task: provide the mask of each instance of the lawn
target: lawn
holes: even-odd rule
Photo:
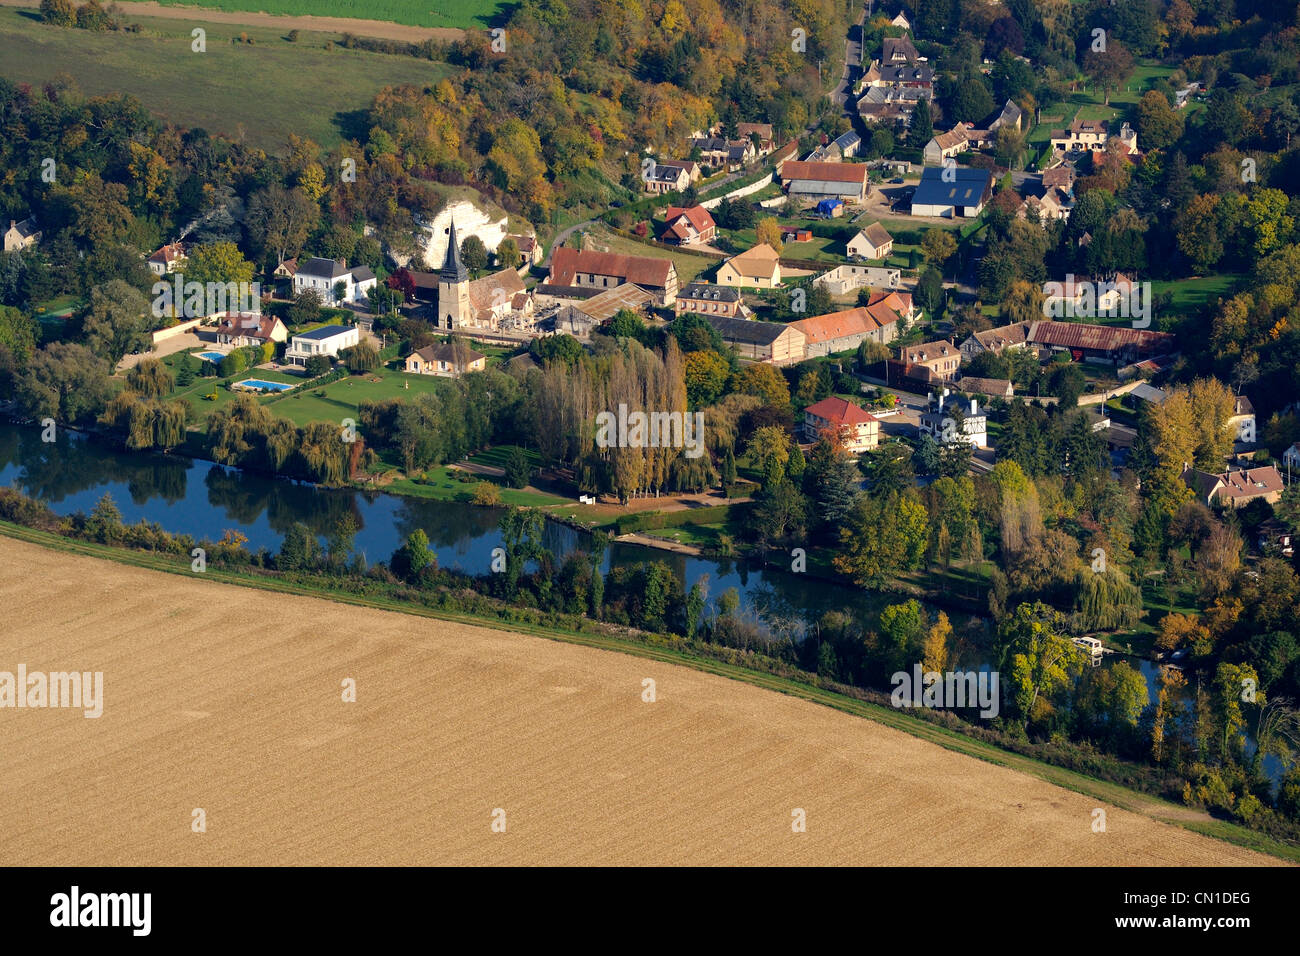
[[[445,467],[427,469],[425,476],[417,480],[400,479],[385,486],[385,492],[446,501],[471,502],[475,488],[480,481],[492,481],[487,478],[478,478],[473,481],[460,481],[455,476],[465,473]],[[547,506],[571,503],[568,499],[525,489],[513,489],[502,486],[497,482],[491,482],[499,486],[502,504],[517,506]]]
[[[307,15],[389,21],[395,23],[428,27],[480,28],[502,20],[504,4],[495,0],[441,0],[432,4],[424,0],[203,0],[202,5],[216,10],[262,12],[278,15]],[[194,6],[187,0],[158,0],[163,6]]]
[[[411,400],[422,391],[427,392],[435,390],[440,382],[445,384],[446,380],[433,376],[412,375],[387,369],[382,369],[362,375],[352,375],[320,387],[309,387],[271,404],[272,411],[278,416],[285,418],[300,426],[316,421],[341,422],[343,418],[357,418],[359,403],[364,400],[383,400],[397,398]]]
[[[1181,316],[1185,316],[1196,312],[1219,297],[1229,297],[1232,289],[1241,277],[1239,274],[1224,273],[1207,276],[1171,281],[1152,281],[1152,298],[1171,291],[1174,299],[1164,312]]]
[[[206,53],[192,53],[190,30],[200,21],[139,18],[142,33],[99,33],[51,26],[33,19],[33,11],[0,7],[0,76],[39,87],[63,73],[71,76],[85,95],[131,94],[156,116],[183,126],[204,128],[271,150],[281,148],[289,132],[310,137],[326,149],[363,133],[362,114],[382,87],[392,84],[429,85],[452,72],[448,64],[400,56],[324,47],[319,41],[286,42],[283,30],[207,23]],[[231,42],[241,31],[255,41],[252,45]],[[253,0],[252,8],[267,9],[268,0]]]
[[[507,459],[517,446],[511,445],[500,445],[484,450],[470,456],[467,460],[473,464],[490,467],[504,468]],[[530,468],[537,469],[540,465],[540,456],[538,452],[527,449],[523,449]]]

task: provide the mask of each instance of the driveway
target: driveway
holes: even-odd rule
[[[209,331],[207,342],[193,332],[187,332],[167,339],[159,343],[152,349],[138,354],[125,356],[117,366],[116,371],[124,371],[130,369],[146,358],[160,358],[190,349],[212,344],[213,336]]]

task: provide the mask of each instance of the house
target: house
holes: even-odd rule
[[[766,156],[774,151],[774,133],[772,124],[766,123],[737,123],[737,138],[752,140],[754,136],[758,136],[757,156]]]
[[[672,160],[666,159],[657,161],[657,165],[680,168],[685,170],[689,179],[690,184],[697,183],[702,179],[702,171],[699,164],[688,160]]]
[[[919,415],[919,433],[928,435],[941,445],[963,442],[974,447],[987,447],[987,414],[981,411],[977,399],[971,398],[968,404],[949,399],[949,389],[943,388],[938,395],[931,393],[928,409]]]
[[[732,318],[740,317],[745,311],[742,296],[738,289],[709,283],[693,282],[681,290],[676,301],[676,311],[678,315],[688,312],[722,316]]]
[[[931,95],[933,87],[934,72],[933,68],[922,62],[914,64],[895,64],[873,61],[859,83],[861,89],[872,88],[890,88],[915,90],[924,93],[927,97]]]
[[[174,273],[178,268],[182,267],[187,258],[182,243],[174,242],[163,246],[148,257],[147,264],[151,272],[160,277]]]
[[[1290,446],[1283,452],[1282,459],[1283,464],[1287,467],[1289,473],[1292,470],[1300,471],[1300,441]]]
[[[781,175],[789,197],[817,201],[826,198],[836,198],[853,203],[864,203],[870,191],[867,164],[853,164],[821,162],[787,161],[783,166]]]
[[[911,215],[950,218],[974,218],[979,216],[992,194],[992,173],[987,170],[959,167],[936,168],[928,167],[923,171],[921,180],[912,197]]]
[[[661,241],[679,245],[710,244],[716,237],[716,224],[709,211],[698,205],[687,207],[670,206],[665,211],[666,226],[660,237]]]
[[[1005,126],[1017,130],[1021,130],[1023,118],[1023,110],[1008,97],[1000,113],[987,123],[986,127],[990,133],[995,135],[998,130]]]
[[[694,137],[691,142],[692,150],[699,149],[702,161],[711,167],[720,168],[724,167],[733,171],[753,162],[757,156],[757,151],[752,141],[748,138],[732,140],[714,136]]]
[[[804,411],[803,430],[806,441],[816,442],[825,435],[838,442],[851,455],[858,455],[877,448],[879,444],[880,422],[860,406],[842,398],[831,396],[809,406]]]
[[[1042,198],[1031,196],[1024,199],[1015,214],[1018,219],[1029,220],[1032,214],[1042,226],[1053,220],[1064,220],[1068,218],[1074,206],[1074,200],[1060,189],[1053,188],[1046,191]]]
[[[1202,88],[1200,82],[1192,82],[1187,86],[1175,92],[1174,109],[1179,110],[1186,107],[1191,98]]]
[[[288,330],[284,323],[277,317],[267,314],[248,314],[232,313],[225,316],[219,321],[216,330],[216,340],[218,344],[239,347],[264,344],[268,342],[282,343],[288,339]]]
[[[871,260],[881,260],[886,258],[892,253],[893,239],[886,229],[880,223],[876,222],[857,233],[847,244],[847,253],[852,258]]]
[[[1168,392],[1153,386],[1146,382],[1140,382],[1131,389],[1129,393],[1134,399],[1156,405],[1162,405],[1168,398]]]
[[[865,286],[888,289],[898,289],[901,285],[901,270],[894,268],[884,268],[855,264],[843,264],[815,278],[812,283],[825,286],[832,296],[842,296]]]
[[[323,326],[308,332],[293,335],[284,355],[285,364],[305,366],[308,359],[317,356],[324,356],[332,360],[337,359],[339,351],[359,344],[360,336],[359,329],[355,326],[333,324]]]
[[[31,216],[21,221],[10,220],[9,227],[4,233],[3,242],[3,252],[19,251],[35,245],[39,242],[43,233],[38,229],[35,217]]]
[[[881,304],[894,311],[903,323],[910,324],[921,317],[921,310],[916,307],[912,294],[898,290],[891,291],[879,291],[872,293],[869,297],[867,305],[871,307]]]
[[[717,284],[735,287],[748,287],[762,289],[773,289],[782,285],[779,256],[771,246],[763,243],[727,260],[719,267],[716,278]]]
[[[904,11],[900,10],[900,12],[890,21],[891,25],[906,30],[911,30],[911,25]]]
[[[947,340],[938,340],[930,342],[902,347],[900,357],[906,365],[927,368],[931,374],[931,380],[949,381],[956,378],[961,360],[960,350]]]
[[[906,37],[895,38],[887,37],[882,40],[882,51],[880,60],[882,64],[894,66],[901,65],[914,65],[923,61],[911,40]]]
[[[965,358],[972,359],[982,352],[988,351],[1000,356],[1006,350],[1026,347],[1033,323],[1022,322],[970,334],[961,344],[960,350]]]
[[[346,260],[311,258],[305,263],[301,263],[293,277],[293,290],[295,295],[307,290],[316,290],[326,304],[345,303],[365,304],[369,290],[376,287],[377,280],[372,270],[364,265],[351,269],[347,267]]]
[[[1014,397],[1014,390],[1013,383],[1008,380],[984,378],[963,375],[956,384],[956,388],[965,393],[1008,399]]]
[[[1079,151],[1101,152],[1112,137],[1118,139],[1131,152],[1138,153],[1136,133],[1126,120],[1116,131],[1111,121],[1105,120],[1087,120],[1077,117],[1068,129],[1051,131],[1050,141],[1052,148],[1066,152]]]
[[[1053,189],[1060,189],[1068,195],[1072,195],[1075,178],[1075,170],[1073,166],[1067,163],[1060,163],[1042,172],[1040,179],[1044,192]]]
[[[513,239],[520,252],[523,264],[531,267],[540,265],[544,258],[542,245],[535,236],[511,234],[506,237]],[[503,265],[509,266],[512,264],[504,263]]]
[[[415,351],[404,359],[403,368],[407,373],[456,378],[469,372],[480,371],[486,369],[486,356],[458,342],[434,344]]]
[[[1198,499],[1208,505],[1221,505],[1226,507],[1239,508],[1254,500],[1261,499],[1271,504],[1279,501],[1283,488],[1283,481],[1281,475],[1274,466],[1262,466],[1219,473],[1208,473],[1185,465],[1182,474],[1183,481],[1196,493]]]
[[[629,282],[653,294],[657,306],[668,307],[674,304],[678,291],[678,280],[674,264],[670,259],[635,256],[562,247],[553,250],[547,283],[552,286],[565,286],[585,290],[602,291]]]
[[[292,279],[298,270],[298,259],[295,257],[280,262],[272,273],[273,277]]]
[[[862,143],[861,138],[855,131],[851,130],[838,137],[824,148],[823,158],[832,162],[850,158],[857,156],[860,151]]]
[[[928,90],[913,88],[873,86],[867,85],[858,100],[857,107],[861,120],[868,125],[875,124],[909,126],[919,100],[931,98]]]
[[[753,361],[780,366],[803,361],[806,355],[806,342],[803,333],[793,324],[788,324],[750,320],[722,315],[707,314],[706,320],[721,336],[725,344],[733,348],[739,357]]]
[[[893,341],[899,334],[898,325],[901,315],[881,301],[874,304],[803,319],[789,324],[805,336],[805,355],[810,358],[856,349],[863,342],[869,340],[884,344]]]
[[[1235,397],[1233,414],[1228,418],[1228,424],[1232,429],[1235,442],[1253,446],[1256,442],[1256,417],[1253,405],[1248,397],[1240,395]]]
[[[646,192],[652,194],[659,194],[685,190],[690,184],[689,174],[684,167],[663,163],[655,163],[646,169],[643,177]]]
[[[928,166],[942,166],[946,159],[954,158],[961,153],[967,151],[970,147],[969,137],[966,128],[960,124],[948,132],[938,134],[930,139],[923,150],[923,163]]]

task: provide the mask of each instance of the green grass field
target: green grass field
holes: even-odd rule
[[[187,21],[139,18],[144,32],[101,34],[52,26],[33,20],[33,11],[0,7],[0,76],[39,87],[60,74],[70,75],[85,95],[131,94],[158,117],[186,127],[198,127],[248,141],[267,150],[280,150],[289,133],[310,137],[326,149],[361,134],[362,114],[382,87],[397,84],[430,85],[450,73],[449,65],[410,57],[324,47],[321,34],[309,34],[297,43],[286,42],[283,30],[207,23],[206,53],[192,53],[190,31],[195,24]],[[231,43],[240,32],[246,32],[255,44]],[[268,0],[258,0],[249,6],[266,9]]]
[[[291,421],[300,426],[315,421],[339,422],[346,417],[357,418],[359,403],[364,400],[412,399],[422,391],[433,391],[437,382],[444,381],[432,376],[413,375],[386,369],[362,375],[351,375],[321,387],[308,387],[270,405],[274,413]],[[324,397],[319,396],[317,392],[324,392]]]
[[[591,239],[600,247],[607,247],[610,252],[614,253],[644,257],[667,258],[674,262],[678,278],[679,286],[683,286],[705,273],[715,269],[723,260],[681,253],[662,248],[652,247],[614,234],[598,225],[590,230]]]
[[[204,0],[199,6],[228,11],[263,12],[278,15],[305,15],[380,20],[416,26],[474,28],[501,22],[503,4],[495,0],[438,0],[437,4],[423,0]],[[164,6],[197,6],[185,0],[158,0]]]
[[[1165,312],[1181,316],[1185,316],[1197,311],[1207,304],[1220,297],[1227,297],[1240,276],[1236,274],[1228,273],[1171,281],[1152,281],[1152,295],[1156,296],[1171,291],[1174,297],[1171,304]]]
[[[476,486],[481,481],[486,481],[499,485],[502,504],[519,507],[528,506],[546,506],[570,503],[572,500],[533,491],[513,489],[501,485],[499,480],[484,477],[471,481],[459,481],[455,475],[460,473],[446,467],[430,468],[421,480],[399,479],[384,487],[386,491],[409,496],[467,503],[472,501]]]

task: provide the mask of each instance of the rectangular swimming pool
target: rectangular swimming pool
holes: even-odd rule
[[[218,364],[224,359],[225,355],[224,353],[213,351],[196,352],[197,356],[214,364]]]
[[[272,382],[256,379],[247,379],[233,384],[231,388],[241,388],[253,390],[266,390],[278,392],[286,391],[296,387],[292,384]]]

